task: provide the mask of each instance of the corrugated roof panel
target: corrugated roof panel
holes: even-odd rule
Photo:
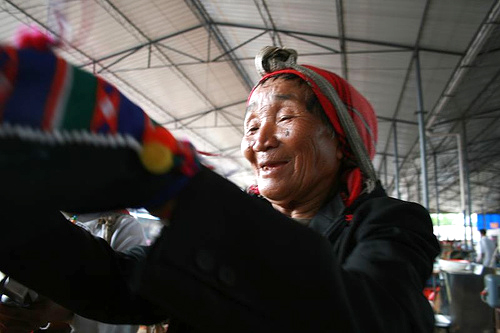
[[[500,153],[500,146],[498,143],[500,136],[500,122],[497,114],[493,115],[485,116],[480,118],[470,119],[466,120],[467,128],[466,136],[468,141],[475,144],[470,151],[473,152],[483,151],[487,148],[492,153]],[[500,155],[497,157],[492,157],[491,160],[500,160]],[[495,147],[497,149],[491,149],[491,147]]]
[[[261,29],[253,29],[223,26],[219,26],[218,29],[224,36],[234,53],[238,55],[238,58],[254,58],[258,51],[261,49],[262,45],[273,45],[273,43],[270,35]]]
[[[210,102],[215,106],[221,106],[233,103],[236,101],[244,100],[248,92],[246,88],[233,70],[228,63],[215,63],[208,65],[188,66],[182,69],[190,78],[194,84],[202,90]]]
[[[280,38],[282,42],[284,47],[289,48],[295,49],[298,53],[299,57],[298,60],[299,64],[301,58],[307,55],[314,55],[318,57],[331,54],[335,54],[340,52],[340,48],[339,43],[337,39],[329,38],[314,37],[306,36],[298,34],[280,34]]]
[[[158,43],[160,47],[171,60],[176,63],[190,65],[209,61],[220,54],[222,52],[212,40],[208,41],[209,35],[204,27],[201,27],[181,34]]]
[[[434,1],[430,2],[430,6],[423,31],[420,46],[452,51],[463,52],[468,46],[472,37],[474,36],[479,26],[485,18],[484,15],[490,8],[495,1],[489,0],[478,0],[474,1],[462,0],[444,0],[440,1]]]
[[[414,143],[417,138],[416,134],[418,127],[414,125],[399,122],[397,125],[398,156],[402,159],[407,155],[412,148]],[[378,144],[379,149],[383,149],[385,144],[388,144],[389,149],[393,151],[393,137],[391,136],[390,140],[385,142],[379,139],[379,146]],[[416,120],[416,118],[412,120]]]
[[[420,65],[420,69],[422,82],[422,92],[424,104],[424,110],[428,112],[430,110],[436,105],[438,99],[441,95],[448,82],[451,75],[455,70],[461,57],[450,55],[438,54],[431,52],[421,52],[419,53]],[[415,65],[413,65],[413,70],[415,70]]]
[[[297,0],[285,1],[287,2],[269,1],[266,2],[273,22],[282,30],[288,30],[306,33],[322,34],[330,36],[338,36],[338,31],[335,1],[313,0],[307,1]],[[268,17],[266,14],[266,21]]]
[[[372,104],[378,115],[386,117],[392,117],[396,114],[399,118],[397,111],[397,104],[398,98],[403,88],[405,78],[407,73],[409,62],[411,58],[411,53],[407,52],[396,52],[398,53],[349,54],[347,59],[349,68],[348,73],[351,84],[359,90]]]
[[[89,56],[95,59],[99,59],[106,56],[120,52],[140,43],[141,41],[138,37],[130,34],[127,26],[113,18],[107,10],[94,2],[68,2],[68,6],[63,8],[62,15],[63,19],[67,20],[68,28],[72,33],[69,42],[73,45],[82,50]]]
[[[386,0],[383,4],[369,0],[357,0],[355,1],[344,1],[344,21],[346,34],[350,38],[376,42],[383,42],[389,44],[401,44],[407,46],[411,46],[416,41],[421,19],[425,4],[423,1],[401,0]]]
[[[380,151],[381,145],[385,144],[386,141],[390,132],[392,124],[391,122],[382,121],[378,121],[378,133],[377,146],[377,151]]]
[[[222,150],[235,147],[239,149],[239,144],[237,145],[231,144],[234,142],[239,142],[241,139],[241,134],[236,132],[233,127],[228,127],[223,125],[228,123],[224,121],[222,117],[218,117],[218,126],[210,126],[213,125],[213,121],[208,121],[207,125],[203,126],[200,126],[200,123],[205,123],[202,120],[198,121],[198,125],[194,125],[197,132],[203,137],[211,136],[211,142],[215,144],[218,148]]]
[[[29,24],[29,20],[26,19],[24,15],[20,14],[18,10],[8,5],[4,2],[0,2],[0,22],[3,22],[0,26],[0,39],[2,43],[6,43],[11,44],[15,33],[20,26],[25,24]]]
[[[498,0],[449,0],[435,1],[389,0],[383,1],[361,0],[343,1],[344,36],[339,31],[336,2],[330,0],[250,1],[243,0],[191,1],[61,1],[31,0],[0,3],[0,38],[5,40],[11,37],[21,22],[32,23],[57,30],[58,23],[48,5],[56,6],[68,23],[67,35],[72,43],[57,51],[71,61],[90,71],[106,68],[102,74],[118,86],[125,94],[145,108],[153,119],[163,121],[178,134],[186,136],[203,150],[222,152],[221,156],[208,158],[222,173],[233,179],[250,181],[251,172],[239,153],[239,143],[249,85],[259,79],[254,67],[254,57],[264,45],[283,45],[299,51],[299,63],[309,63],[342,74],[341,37],[345,41],[348,77],[352,84],[372,102],[381,120],[376,168],[381,172],[382,157],[394,152],[392,137],[392,116],[403,122],[397,122],[400,162],[404,164],[401,172],[401,183],[406,196],[418,201],[420,159],[415,111],[418,107],[414,67],[411,63],[412,52],[420,47],[420,55],[424,111],[431,111],[455,71],[457,62],[470,45],[489,11]],[[454,121],[466,113],[465,129],[468,134],[469,168],[471,178],[488,182],[490,169],[498,150],[496,124],[499,120],[500,94],[498,48],[500,44],[500,29],[493,26],[499,19],[498,9],[478,41],[485,37],[485,45],[477,52],[468,52],[472,57],[442,110],[436,108],[433,130],[448,133],[462,128],[462,122]],[[443,155],[438,157],[443,180],[443,195],[457,198],[458,185],[453,140],[428,139],[428,149],[442,149]],[[383,176],[391,185],[394,181],[394,163],[389,163]],[[482,195],[473,189],[471,197],[475,206]],[[171,121],[173,117],[188,117],[178,122]],[[202,112],[208,112],[208,116],[196,118]],[[425,17],[424,12],[427,2],[429,6]],[[404,81],[409,69],[408,81]],[[500,192],[492,187],[491,192]]]
[[[199,97],[197,93],[192,90],[189,84],[180,76],[167,69],[151,69],[149,70],[141,70],[139,79],[136,73],[128,72],[119,73],[119,76],[130,85],[153,101],[174,117],[178,117],[199,110],[204,110],[209,106]],[[166,119],[158,119],[158,122],[162,123]]]
[[[468,71],[465,78],[460,86],[454,94],[452,103],[447,103],[439,115],[439,118],[448,119],[446,118],[460,117],[463,113],[472,114],[482,111],[492,110],[500,104],[500,99],[497,94],[500,88],[500,66],[492,67],[488,66],[483,68],[477,67],[472,71]]]
[[[227,1],[223,0],[215,1],[209,1],[203,0],[201,2],[205,10],[215,23],[220,22],[230,23],[244,25],[253,25],[262,26],[263,22],[258,10],[253,1],[241,0],[237,0]]]
[[[184,30],[193,26],[201,24],[197,18],[187,6],[185,1],[175,0],[163,1],[165,0],[149,0],[146,6],[143,1],[122,1],[115,5],[137,28],[151,39],[157,38],[180,31]]]
[[[408,78],[405,88],[404,92],[401,98],[399,110],[396,118],[410,121],[417,121],[417,116],[416,111],[418,110],[417,87],[416,77],[415,75],[414,68],[412,68],[412,71]],[[413,132],[416,136],[419,133]],[[424,102],[425,104],[425,96],[423,96]]]
[[[125,72],[137,72],[152,67],[165,65],[158,59],[160,58],[157,54],[156,50],[147,48],[142,48],[135,51],[116,56],[100,61],[99,65],[95,67],[98,72],[111,71],[116,73]]]
[[[245,117],[246,107],[246,96],[245,99],[240,102],[242,103],[237,103],[237,104],[222,108],[219,112],[223,113],[226,117],[230,123],[239,128],[239,129],[243,134],[244,115]]]

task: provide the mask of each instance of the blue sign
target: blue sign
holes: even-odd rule
[[[500,227],[500,214],[477,214],[477,229],[479,230],[484,229],[488,230],[489,229],[499,229]]]

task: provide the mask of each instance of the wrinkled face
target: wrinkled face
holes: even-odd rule
[[[299,85],[298,81],[278,78],[267,81],[256,89],[250,98],[244,125],[245,134],[242,140],[241,148],[245,157],[251,164],[255,173],[260,193],[272,201],[300,201],[316,195],[328,194],[336,180],[342,156],[337,140],[320,118],[306,109],[307,98],[312,92],[307,85]]]

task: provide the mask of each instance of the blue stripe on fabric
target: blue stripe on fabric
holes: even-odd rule
[[[44,52],[28,49],[18,51],[19,66],[16,79],[15,88],[7,102],[4,111],[4,121],[13,124],[22,124],[40,128],[42,121],[46,103],[52,84],[55,73],[56,63],[56,57],[50,52]]]
[[[145,115],[142,109],[120,93],[120,101],[118,115],[118,133],[127,133],[131,135],[141,143],[143,135],[145,126]]]
[[[105,134],[111,133],[111,130],[109,125],[107,124],[109,123],[103,123],[98,129],[97,127],[96,133],[100,133]]]
[[[10,57],[4,49],[0,49],[0,68],[3,68],[5,64],[10,58]]]
[[[113,90],[117,89],[109,83],[105,81],[101,81],[102,87],[105,93],[108,97],[112,95]],[[108,123],[106,121],[98,127],[96,131],[97,133],[101,133],[105,134],[111,132],[111,129]],[[97,100],[96,104],[98,104],[102,101]]]

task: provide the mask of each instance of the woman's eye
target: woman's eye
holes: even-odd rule
[[[291,119],[294,118],[290,115],[284,115],[286,116],[281,116],[279,119],[280,123],[282,121],[286,121]]]
[[[249,127],[247,130],[248,133],[253,133],[257,131],[258,129],[258,127],[256,126],[251,126],[253,127]]]

